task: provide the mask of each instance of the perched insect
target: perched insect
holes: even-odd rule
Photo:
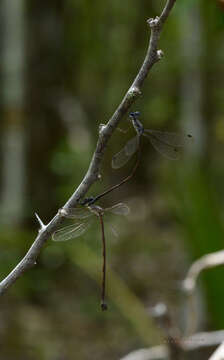
[[[170,159],[175,160],[179,159],[182,148],[188,143],[191,138],[192,141],[192,135],[189,134],[185,135],[178,134],[170,132],[164,132],[156,130],[144,129],[142,124],[138,118],[140,114],[139,112],[132,112],[129,116],[131,120],[133,126],[136,131],[137,135],[127,142],[120,152],[114,155],[112,161],[112,167],[116,169],[121,167],[125,165],[132,156],[139,148],[140,142],[140,138],[143,136],[148,138],[154,148],[160,153],[166,157]]]
[[[101,310],[107,310],[107,305],[105,301],[106,274],[106,245],[105,238],[104,223],[103,218],[106,213],[110,213],[118,215],[127,215],[129,212],[129,207],[123,203],[119,203],[111,207],[107,208],[103,208],[99,206],[95,205],[91,205],[87,203],[87,206],[81,208],[77,207],[78,208],[60,209],[60,214],[67,218],[79,220],[71,225],[62,228],[58,230],[53,233],[52,238],[55,241],[66,241],[80,236],[84,234],[86,230],[90,227],[91,223],[91,219],[96,215],[99,219],[101,228],[102,242],[103,261],[102,272],[102,281],[101,304]]]

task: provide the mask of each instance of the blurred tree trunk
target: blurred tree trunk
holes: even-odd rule
[[[31,218],[36,210],[44,219],[50,218],[58,206],[58,177],[53,171],[51,166],[53,157],[64,140],[61,121],[59,114],[59,109],[61,100],[64,96],[65,91],[64,84],[65,73],[64,52],[64,42],[66,42],[63,31],[64,11],[64,4],[62,0],[46,0],[45,2],[37,1],[27,2],[27,25],[29,29],[27,36],[27,55],[28,59],[27,82],[27,117],[29,121],[29,125],[27,129],[28,134],[27,149],[27,170],[29,182],[27,190],[29,201],[28,213]]]
[[[1,145],[2,145],[2,166],[1,211],[0,221],[3,223],[14,224],[20,223],[24,215],[25,191],[25,181],[26,177],[25,164],[25,128],[24,105],[25,83],[24,72],[25,64],[25,12],[23,0],[2,0],[1,9],[3,44],[1,53],[2,65],[2,83],[3,133]]]
[[[185,11],[182,11],[180,15],[180,48],[182,69],[181,76],[181,101],[180,114],[182,127],[184,132],[193,133],[196,140],[188,150],[196,159],[200,159],[203,155],[205,150],[206,132],[205,124],[203,121],[202,107],[203,93],[203,72],[202,55],[204,50],[203,27],[200,9],[200,4],[196,2],[191,2],[185,5]]]
[[[182,100],[180,112],[182,125],[184,131],[192,132],[195,138],[194,144],[189,150],[189,162],[180,175],[179,183],[180,208],[183,210],[180,212],[181,220],[185,227],[187,238],[187,246],[191,247],[192,258],[198,258],[205,254],[220,250],[223,246],[223,230],[222,219],[220,215],[220,207],[217,196],[212,169],[212,130],[212,121],[208,118],[214,116],[216,105],[213,101],[213,95],[216,84],[214,84],[215,73],[216,69],[213,65],[217,55],[216,50],[212,51],[211,47],[215,36],[215,29],[208,20],[209,9],[213,4],[201,2],[197,3],[192,1],[187,3],[181,14],[180,37],[182,60],[181,64],[182,72],[182,92],[181,96]],[[223,269],[218,268],[202,276],[204,279],[204,289],[206,293],[206,304],[208,308],[209,320],[212,320],[214,328],[223,328],[223,318],[219,316],[222,312],[224,292],[222,285],[223,273]],[[205,43],[205,37],[208,25],[209,23],[209,36],[206,37],[207,43]],[[204,55],[207,50],[208,62]],[[205,10],[207,13],[203,19]],[[203,115],[201,109],[205,109]],[[207,42],[211,39],[211,43]],[[213,54],[211,59],[210,54]]]

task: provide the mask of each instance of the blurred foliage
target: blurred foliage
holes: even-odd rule
[[[24,360],[111,359],[118,358],[133,349],[157,342],[159,331],[149,316],[149,308],[159,302],[164,302],[168,305],[175,324],[184,329],[187,310],[184,305],[181,283],[191,262],[204,254],[223,248],[224,180],[223,152],[224,134],[223,120],[224,116],[223,88],[224,74],[224,14],[221,0],[197,1],[203,40],[199,61],[202,90],[201,112],[204,137],[203,155],[188,151],[181,161],[174,163],[162,158],[147,142],[143,141],[143,156],[136,176],[130,183],[104,198],[100,204],[108,206],[124,200],[130,207],[131,212],[127,219],[114,218],[109,220],[118,230],[120,238],[114,239],[108,231],[106,235],[109,268],[107,276],[108,312],[101,313],[99,304],[101,273],[101,240],[97,222],[82,238],[66,243],[53,243],[50,239],[43,249],[35,268],[24,274],[2,298],[0,314],[1,355],[4,360]],[[19,125],[26,133],[25,155],[26,171],[24,181],[26,189],[23,221],[19,224],[1,225],[0,252],[0,267],[2,278],[18,263],[32,243],[36,235],[37,225],[33,215],[35,210],[46,223],[65,202],[83,178],[94,150],[100,124],[107,122],[132,82],[144,58],[149,36],[146,19],[158,14],[164,4],[163,0],[146,1],[112,2],[80,0],[47,0],[43,2],[26,2],[26,60],[25,69],[26,93],[23,106],[25,121]],[[183,130],[183,85],[186,61],[181,45],[183,41],[181,29],[196,1],[178,1],[163,31],[159,45],[165,54],[164,59],[153,67],[144,85],[143,94],[131,110],[140,110],[144,127],[172,131]],[[224,328],[224,317],[222,306],[224,296],[222,282],[224,271],[221,267],[202,274],[198,313],[202,312],[202,322],[198,314],[198,328],[204,330]],[[111,158],[135,132],[124,118],[120,128],[129,130],[127,134],[115,132],[108,146],[102,169],[102,179],[91,188],[90,195],[99,193],[126,175],[133,165],[134,159],[122,169],[115,171],[111,169]],[[4,116],[6,106],[1,103],[2,129],[10,129],[8,118]],[[193,39],[197,29],[193,26],[187,30]],[[197,123],[190,124],[190,130],[194,136]],[[2,167],[0,190],[4,191],[3,171]],[[2,145],[0,158],[5,158],[4,149]],[[1,130],[0,139],[1,145],[5,134]],[[201,134],[197,132],[196,145]]]

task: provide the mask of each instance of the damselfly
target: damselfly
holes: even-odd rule
[[[107,310],[107,305],[105,301],[106,272],[106,245],[105,238],[104,223],[103,218],[106,213],[110,213],[118,215],[127,215],[129,212],[129,207],[123,203],[119,203],[109,208],[103,208],[99,206],[95,205],[88,205],[84,207],[80,207],[65,209],[60,209],[59,211],[61,215],[67,218],[79,220],[71,225],[62,228],[54,232],[51,238],[55,241],[66,241],[80,236],[84,234],[91,224],[91,219],[96,215],[99,219],[101,228],[102,240],[103,265],[102,268],[102,281],[101,304],[101,310]]]
[[[154,148],[161,154],[170,159],[175,160],[179,159],[182,148],[192,139],[192,135],[188,134],[186,135],[178,134],[170,132],[164,132],[156,130],[144,129],[142,124],[138,118],[140,114],[139,112],[132,112],[129,116],[131,120],[132,124],[136,131],[137,135],[127,142],[120,152],[114,155],[112,161],[112,167],[116,169],[121,167],[125,165],[135,152],[139,149],[140,141],[141,136],[148,138]]]

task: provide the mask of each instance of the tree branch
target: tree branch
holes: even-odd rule
[[[209,360],[222,360],[224,352],[223,349],[224,334],[224,330],[218,330],[220,331],[209,332],[205,332],[197,333],[188,337],[183,339],[181,343],[182,344],[183,354],[182,358],[191,360],[192,359],[207,359],[206,353],[210,352],[211,353],[218,345],[222,344],[212,356]],[[136,350],[128,354],[119,360],[165,360],[169,359],[169,345],[162,345],[154,347]]]
[[[133,83],[125,95],[122,101],[113,115],[106,125],[101,128],[95,151],[92,158],[89,168],[81,183],[64,206],[65,209],[75,206],[80,199],[85,196],[85,195],[89,189],[98,179],[101,164],[108,143],[114,131],[124,115],[141,93],[141,89],[144,81],[153,65],[159,60],[160,60],[163,54],[161,50],[157,50],[160,35],[163,25],[167,19],[174,5],[175,0],[167,0],[166,4],[160,16],[153,19],[149,19],[147,22],[151,29],[151,33],[148,50],[144,61]],[[20,262],[0,284],[0,294],[2,294],[27,270],[36,264],[36,260],[43,246],[47,240],[57,228],[63,219],[63,215],[59,211],[48,224],[40,229],[37,237],[25,256]]]
[[[216,350],[209,359],[210,360],[223,360],[224,358],[224,341]]]
[[[224,263],[224,249],[216,252],[207,254],[203,256],[197,260],[191,265],[183,282],[183,289],[188,296],[187,299],[188,306],[191,310],[187,319],[187,323],[186,332],[191,333],[195,331],[197,327],[197,323],[198,313],[197,304],[195,296],[194,297],[198,278],[202,271],[218,266],[223,265]]]
[[[201,271],[218,266],[224,264],[224,250],[223,250],[205,255],[200,258],[194,262],[191,266],[183,283],[184,290],[191,294],[194,292],[196,286],[196,282],[199,275],[200,275]]]

